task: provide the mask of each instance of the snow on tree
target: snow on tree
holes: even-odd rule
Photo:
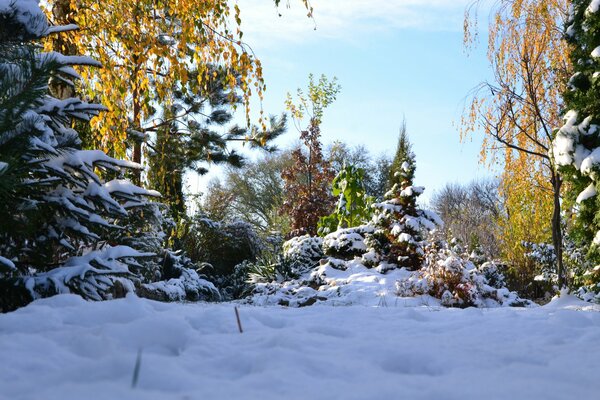
[[[575,220],[570,230],[570,237],[576,241],[580,247],[587,250],[590,267],[576,272],[575,286],[585,285],[594,292],[600,292],[600,270],[592,267],[600,261],[600,196],[596,195],[600,182],[600,71],[600,38],[597,33],[600,28],[600,14],[598,1],[576,0],[572,2],[572,10],[566,31],[566,37],[572,46],[571,60],[573,65],[574,73],[568,82],[569,89],[564,95],[566,110],[564,124],[559,130],[553,143],[552,154],[556,163],[561,169],[565,178],[570,184],[566,196],[567,201],[574,204]]]
[[[391,267],[384,263],[394,264],[412,270],[420,268],[424,259],[424,233],[433,230],[443,223],[435,213],[417,207],[417,197],[423,193],[425,188],[413,185],[416,167],[414,154],[411,149],[405,131],[400,138],[397,153],[401,157],[392,164],[400,167],[394,171],[393,185],[390,191],[386,193],[384,201],[373,205],[376,211],[371,222],[376,231],[366,237],[367,251],[363,256],[364,261],[370,265],[376,265],[383,261],[382,270]]]
[[[46,18],[35,0],[0,0],[0,199],[0,284],[3,294],[0,304],[0,311],[10,310],[38,297],[69,291],[77,293],[88,299],[103,299],[118,296],[134,289],[134,282],[140,282],[141,260],[155,255],[125,246],[111,246],[114,238],[124,231],[131,211],[148,207],[147,198],[160,196],[158,192],[141,188],[124,179],[124,172],[141,169],[141,165],[110,157],[98,150],[82,150],[78,132],[71,128],[73,119],[86,122],[106,108],[100,105],[87,103],[78,98],[56,99],[48,88],[50,79],[60,79],[64,84],[72,86],[79,76],[73,66],[100,66],[98,62],[86,57],[64,55],[54,52],[42,52],[39,41],[47,36],[78,28],[74,26],[49,26]],[[106,181],[99,177],[98,171],[115,179]],[[138,232],[129,231],[132,236]]]

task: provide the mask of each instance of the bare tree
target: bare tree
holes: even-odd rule
[[[459,240],[469,251],[479,249],[488,258],[493,259],[499,256],[497,220],[501,211],[501,205],[498,193],[498,182],[493,180],[479,180],[466,185],[454,184],[448,184],[432,196],[431,206],[440,216],[444,222],[445,237],[449,240],[454,238]]]

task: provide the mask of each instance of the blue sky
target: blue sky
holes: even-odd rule
[[[270,0],[239,0],[245,40],[262,61],[267,88],[263,108],[270,113],[277,114],[283,111],[286,93],[307,85],[309,73],[336,76],[343,89],[336,100],[325,112],[322,128],[323,143],[339,140],[352,144],[364,144],[374,154],[394,152],[399,128],[404,116],[417,159],[417,184],[426,187],[425,199],[448,182],[467,182],[478,177],[489,176],[490,172],[478,164],[480,141],[477,137],[466,143],[460,143],[458,127],[465,102],[470,90],[490,75],[485,53],[485,37],[476,50],[466,54],[462,43],[463,14],[471,0],[313,0],[315,22],[307,19],[299,0],[290,0],[290,9],[284,5],[277,11]],[[291,124],[289,132],[278,142],[283,148],[297,140],[298,134]],[[483,37],[487,27],[481,24],[480,30]]]

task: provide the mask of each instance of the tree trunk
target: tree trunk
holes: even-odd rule
[[[134,99],[133,104],[133,119],[135,126],[136,131],[139,127],[140,109],[139,103],[140,102],[136,101],[137,91],[136,87],[133,92]],[[140,139],[136,138],[133,146],[132,161],[141,165],[141,144]],[[137,169],[133,171],[134,176],[133,181],[136,185],[140,185],[141,181],[141,170]]]
[[[72,16],[73,11],[72,9],[70,0],[56,0],[53,5],[52,10],[52,19],[55,24],[62,25],[74,24]],[[51,38],[53,50],[57,51],[65,55],[77,55],[77,46],[69,38],[68,34],[62,34],[58,35],[52,35]],[[73,97],[75,93],[74,87],[65,83],[64,81],[54,78],[50,78],[49,87],[52,94],[59,99],[63,100]]]
[[[141,67],[138,54],[134,54],[132,60],[134,65],[135,65],[132,82],[134,86],[132,91],[133,111],[133,127],[136,131],[141,129],[141,109],[139,97],[140,96],[138,83],[139,74]],[[141,165],[141,143],[140,138],[135,137],[133,146],[132,161]],[[141,183],[141,170],[137,169],[133,171],[133,183],[139,186]],[[138,8],[136,8],[134,15],[134,24],[139,30],[139,22],[138,18],[139,8],[139,4],[137,4]]]
[[[553,188],[553,196],[554,202],[553,206],[552,227],[552,238],[556,256],[557,262],[558,283],[560,289],[566,286],[566,276],[563,261],[563,251],[561,221],[560,188],[561,189],[562,182],[561,178],[557,172],[553,171],[551,180]]]

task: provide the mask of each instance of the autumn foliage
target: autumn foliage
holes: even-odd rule
[[[281,212],[289,216],[291,221],[291,236],[296,236],[307,233],[311,235],[316,235],[319,218],[332,213],[334,200],[330,191],[331,182],[335,175],[328,162],[324,158],[320,141],[320,127],[324,109],[332,103],[340,89],[335,78],[330,82],[324,75],[316,82],[311,74],[309,77],[308,94],[298,89],[295,103],[289,93],[286,105],[292,116],[295,126],[300,132],[301,146],[292,152],[293,166],[281,173],[284,181],[284,201]],[[301,126],[304,117],[309,118],[308,127],[302,130]]]
[[[493,80],[480,84],[474,91],[463,118],[461,134],[463,138],[481,130],[485,133],[481,151],[481,161],[500,170],[500,192],[506,212],[499,219],[502,253],[515,268],[528,269],[522,242],[538,242],[552,240],[557,251],[560,270],[562,235],[560,224],[560,198],[562,179],[549,155],[556,128],[561,125],[562,95],[565,91],[569,70],[569,49],[563,38],[563,28],[568,12],[568,0],[500,0],[492,9],[489,28],[488,57],[494,76]],[[465,41],[467,46],[472,45],[475,31],[473,24],[478,20],[475,14],[468,15],[465,21]],[[469,11],[475,11],[481,2],[477,0]],[[526,280],[533,278],[533,270],[525,275]]]

